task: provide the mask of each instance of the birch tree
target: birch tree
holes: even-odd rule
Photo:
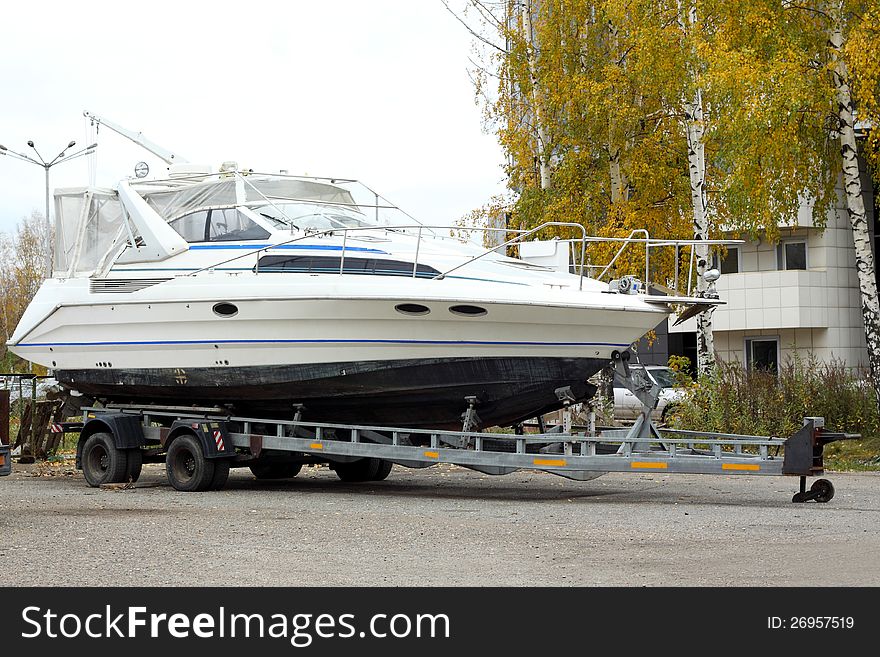
[[[684,127],[687,145],[688,171],[691,197],[694,239],[704,241],[709,239],[709,219],[706,189],[705,122],[699,64],[694,56],[687,67],[688,81],[687,94],[683,97]],[[715,356],[712,326],[712,315],[714,309],[710,308],[696,316],[697,340],[697,370],[700,375],[709,375],[715,366]],[[684,49],[693,55],[696,49],[693,44],[694,33],[697,29],[697,4],[686,5],[679,0],[678,21],[683,34]],[[695,246],[696,286],[698,296],[706,296],[709,286],[703,275],[710,269],[710,250],[707,244]]]
[[[828,41],[830,52],[830,66],[834,89],[837,95],[838,113],[837,131],[839,135],[841,162],[847,209],[855,247],[855,260],[860,292],[862,314],[868,351],[871,375],[879,408],[880,404],[880,305],[876,280],[875,267],[858,163],[858,149],[855,133],[855,105],[850,86],[850,80],[844,55],[845,33],[848,21],[857,20],[851,12],[856,8],[848,6],[841,0],[835,4],[828,6]],[[870,82],[865,83],[864,94],[871,96],[865,99],[865,104],[870,105],[880,80],[878,75],[872,90]],[[862,78],[868,77],[863,71]]]
[[[540,188],[545,191],[551,187],[551,162],[552,147],[550,142],[548,124],[544,111],[543,86],[537,71],[539,55],[539,41],[535,26],[539,2],[532,0],[513,3],[513,17],[514,29],[519,32],[524,43],[525,61],[530,83],[531,109],[533,115],[536,149],[536,158],[538,167]]]

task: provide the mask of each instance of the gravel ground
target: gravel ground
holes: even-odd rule
[[[296,479],[269,483],[256,481],[247,470],[233,471],[225,491],[183,494],[168,486],[162,465],[147,465],[134,488],[126,490],[91,489],[69,464],[58,467],[18,466],[12,476],[0,479],[0,576],[4,585],[336,585],[340,586],[411,585],[574,585],[665,586],[880,585],[880,474],[830,473],[838,493],[830,503],[791,504],[798,479],[782,477],[610,474],[589,482],[575,482],[540,473],[522,472],[495,478],[444,464],[420,472],[396,466],[386,482],[344,485],[327,468],[306,468]]]

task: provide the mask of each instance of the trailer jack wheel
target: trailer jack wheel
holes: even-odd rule
[[[835,491],[831,482],[826,479],[818,479],[811,486],[810,491],[805,491],[805,478],[801,477],[801,491],[795,494],[791,501],[795,503],[800,503],[812,500],[821,503],[827,503],[834,497]]]

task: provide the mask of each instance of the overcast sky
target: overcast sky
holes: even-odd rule
[[[435,224],[451,223],[503,190],[502,154],[493,135],[485,135],[468,73],[471,37],[437,0],[299,0],[99,2],[53,2],[34,0],[3,4],[0,63],[0,145],[33,155],[25,143],[31,138],[46,159],[51,159],[72,139],[87,146],[86,109],[137,132],[193,162],[219,164],[227,159],[262,172],[287,168],[290,173],[350,177],[362,180],[422,221]],[[44,169],[0,155],[0,231],[12,231],[20,218],[44,207]],[[105,127],[99,130],[96,183],[112,187],[141,159],[155,172],[165,170],[162,162]],[[51,188],[86,185],[90,174],[86,157],[51,168]]]

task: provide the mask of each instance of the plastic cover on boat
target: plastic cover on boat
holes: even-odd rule
[[[199,209],[221,208],[250,203],[265,201],[264,197],[274,200],[306,201],[324,203],[355,204],[351,194],[346,190],[330,184],[305,180],[250,177],[242,179],[231,179],[201,183],[176,189],[155,191],[139,190],[148,204],[169,222]]]
[[[58,189],[55,194],[56,214],[56,224],[54,270],[56,276],[74,276],[78,274],[89,274],[95,271],[114,243],[118,242],[124,229],[124,210],[115,191],[95,188]]]

